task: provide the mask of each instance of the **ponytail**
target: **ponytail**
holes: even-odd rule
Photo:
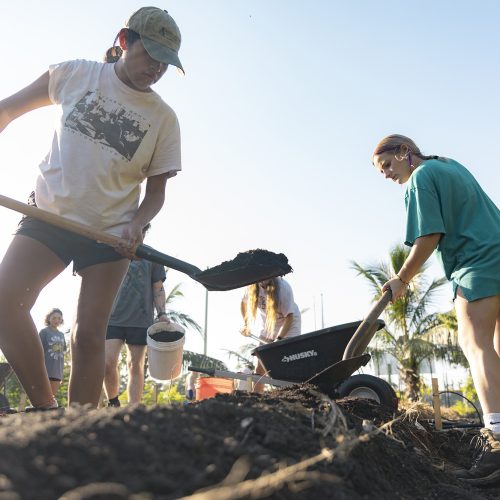
[[[106,51],[103,61],[107,63],[116,63],[120,59],[123,54],[123,50],[120,46],[116,44],[121,34],[124,33],[126,45],[128,49],[133,43],[140,39],[140,35],[136,32],[132,30],[127,28],[123,28],[114,39],[113,46]]]
[[[109,63],[114,63],[118,61],[122,55],[123,51],[120,46],[116,46],[114,45],[106,51],[104,59],[104,62]],[[116,44],[116,39],[115,42]]]

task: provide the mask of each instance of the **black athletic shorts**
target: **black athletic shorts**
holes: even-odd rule
[[[114,339],[118,339],[123,340],[126,344],[133,345],[146,345],[147,343],[146,336],[147,338],[147,328],[139,327],[129,327],[115,326],[109,325],[107,329],[106,340]]]
[[[73,274],[83,269],[97,264],[121,260],[125,258],[121,255],[112,247],[103,243],[99,243],[85,237],[46,223],[42,221],[26,216],[20,221],[15,234],[31,237],[46,246],[62,260],[67,267],[73,260]]]

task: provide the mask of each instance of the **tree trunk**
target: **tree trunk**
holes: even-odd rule
[[[402,377],[404,381],[405,385],[405,394],[408,400],[412,402],[417,402],[420,398],[420,381],[419,374],[415,367],[402,367]]]

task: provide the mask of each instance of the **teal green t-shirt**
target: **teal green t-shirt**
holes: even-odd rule
[[[442,263],[446,277],[453,282],[454,294],[458,285],[468,301],[500,294],[500,212],[494,202],[489,198],[469,171],[456,161],[449,159],[425,160],[411,175],[406,189],[405,200],[407,214],[406,245],[412,246],[418,237],[436,233],[443,233],[437,249],[437,254]]]

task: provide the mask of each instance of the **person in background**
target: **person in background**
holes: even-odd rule
[[[198,372],[188,371],[190,372],[186,375],[185,386],[185,394],[187,400],[192,401],[196,399],[196,382],[201,374]]]
[[[143,7],[132,14],[116,37],[120,45],[110,48],[105,63],[80,59],[54,64],[32,84],[0,102],[0,132],[14,120],[27,112],[49,105],[58,106],[58,120],[50,150],[41,163],[35,191],[35,204],[43,210],[123,238],[116,249],[28,217],[23,218],[0,266],[0,348],[15,371],[35,410],[49,410],[57,407],[46,373],[42,347],[30,312],[40,292],[73,261],[73,270],[82,278],[74,324],[71,330],[71,362],[68,402],[97,406],[103,385],[106,329],[113,303],[135,249],[142,241],[142,230],[160,211],[164,203],[167,180],[181,170],[180,135],[178,120],[174,112],[152,88],[163,76],[171,64],[183,70],[178,56],[181,40],[179,28],[167,11],[154,7]],[[141,198],[141,185],[145,180],[145,187]]]
[[[162,265],[141,259],[131,261],[126,275],[115,301],[107,329],[105,351],[105,369],[104,386],[109,406],[120,406],[119,395],[120,380],[118,370],[118,362],[123,345],[126,345],[128,374],[127,393],[129,404],[140,403],[142,399],[144,386],[144,370],[147,341],[147,330],[154,321],[154,309],[156,309],[156,321],[170,322],[165,311],[166,303],[165,291],[163,284],[166,278],[165,269]],[[149,223],[143,230],[143,238],[150,227]]]
[[[64,367],[64,356],[67,348],[64,333],[57,329],[64,323],[62,311],[57,308],[53,308],[46,316],[44,322],[46,327],[39,332],[39,336],[41,341],[44,352],[45,364],[52,392],[55,398],[63,379]]]
[[[482,407],[485,428],[480,431],[482,448],[471,468],[456,472],[457,477],[476,484],[487,484],[500,479],[500,211],[469,171],[456,161],[445,157],[424,155],[411,138],[400,135],[391,135],[380,141],[372,156],[372,163],[384,177],[400,185],[407,184],[405,195],[407,218],[405,243],[412,249],[398,273],[383,286],[382,291],[391,290],[393,302],[404,295],[412,279],[427,259],[435,251],[443,266],[446,277],[451,281],[458,326],[459,342],[468,360],[474,383]]]
[[[259,336],[265,343],[300,335],[301,331],[301,313],[294,299],[292,288],[284,278],[277,277],[254,284],[248,286],[241,302],[241,314],[245,323],[240,333],[246,337],[251,333],[258,311],[261,320],[262,326]],[[265,375],[263,364],[258,359],[256,369],[256,374]],[[262,384],[256,384],[254,388],[255,392],[262,392],[264,387]]]

